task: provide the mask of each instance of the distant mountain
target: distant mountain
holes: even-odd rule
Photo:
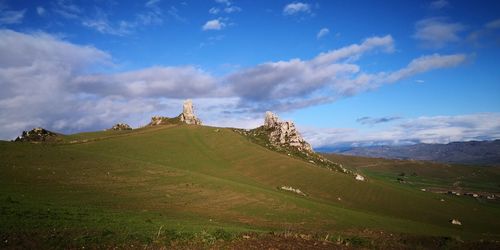
[[[479,165],[500,165],[500,140],[492,141],[480,141],[454,142],[446,144],[421,144],[397,146],[379,146],[361,147],[327,148],[319,149],[319,151],[343,154],[357,156],[373,157],[395,159],[404,159],[423,160],[447,163],[453,163]]]

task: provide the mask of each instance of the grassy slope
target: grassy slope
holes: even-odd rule
[[[79,235],[75,240],[81,239],[81,232],[115,240],[128,237],[153,239],[160,227],[189,231],[209,230],[222,227],[229,231],[268,230],[295,230],[321,232],[370,229],[426,235],[452,235],[464,238],[500,238],[500,221],[492,219],[500,216],[499,205],[449,197],[445,203],[440,201],[441,196],[409,189],[381,180],[371,179],[367,182],[357,182],[351,176],[317,167],[302,160],[274,152],[253,143],[231,130],[197,126],[161,126],[125,132],[111,131],[73,135],[64,141],[89,140],[85,143],[56,144],[0,143],[0,171],[1,231],[6,232],[45,230],[55,228]],[[302,197],[276,188],[283,185],[299,188],[309,196]],[[447,221],[452,218],[458,218],[464,223],[462,227],[453,226]]]
[[[449,189],[472,191],[484,191],[496,193],[500,193],[500,167],[484,167],[437,163],[421,161],[396,160],[377,158],[371,158],[350,156],[334,154],[323,154],[326,158],[343,164],[352,170],[357,171],[375,178],[395,183],[398,177],[410,182],[414,186],[420,188],[431,187]],[[404,173],[403,177],[400,175]]]

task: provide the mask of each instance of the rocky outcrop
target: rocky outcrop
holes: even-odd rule
[[[183,111],[181,115],[180,113],[180,119],[181,121],[186,123],[187,124],[200,125],[202,124],[200,119],[197,118],[194,113],[194,108],[191,100],[189,99],[187,100],[185,100],[183,104]]]
[[[153,116],[151,119],[151,121],[148,125],[148,126],[152,126],[161,125],[171,124],[170,122],[171,118],[166,117],[162,116]]]
[[[311,145],[304,140],[296,128],[294,123],[290,121],[279,121],[279,118],[273,113],[267,110],[265,117],[264,128],[270,132],[269,137],[271,143],[275,145],[282,146],[288,146],[296,148],[300,151],[313,152]]]
[[[278,116],[273,113],[269,111],[267,111],[265,115],[265,116],[264,126],[267,128],[274,128],[278,123]]]
[[[172,118],[161,116],[154,116],[151,118],[151,122],[147,125],[150,126],[162,125],[175,124],[185,124],[200,125],[202,124],[201,120],[196,117],[194,113],[194,110],[192,102],[190,99],[184,101],[183,107],[183,111],[179,116]]]
[[[118,131],[125,130],[132,130],[132,129],[128,124],[122,123],[118,123],[116,124],[108,130],[114,130]]]
[[[299,189],[298,188],[294,188],[290,186],[282,186],[280,187],[279,188],[279,189],[287,191],[293,192],[300,195],[304,196],[308,196],[306,194]]]
[[[14,141],[19,142],[17,141],[26,142],[40,142],[47,141],[57,136],[57,134],[40,127],[38,127],[28,131],[23,131],[21,136],[17,137]]]
[[[362,175],[356,174],[355,179],[356,180],[361,181],[365,181],[365,179]]]

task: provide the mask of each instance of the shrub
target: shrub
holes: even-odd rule
[[[231,239],[232,237],[231,233],[228,232],[221,228],[218,229],[217,228],[213,234],[216,240],[222,240],[227,241]]]

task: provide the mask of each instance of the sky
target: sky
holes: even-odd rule
[[[196,114],[207,125],[230,127],[253,128],[262,125],[265,111],[275,112],[281,119],[294,121],[304,137],[316,148],[424,143],[445,143],[456,141],[500,139],[500,2],[495,0],[375,1],[288,1],[208,0],[204,1],[140,0],[133,1],[75,0],[22,1],[16,0],[0,0],[0,139],[9,140],[29,129],[40,126],[53,131],[71,133],[106,129],[121,121],[136,127],[146,125],[152,115],[175,116],[181,112],[183,99],[193,99]]]

